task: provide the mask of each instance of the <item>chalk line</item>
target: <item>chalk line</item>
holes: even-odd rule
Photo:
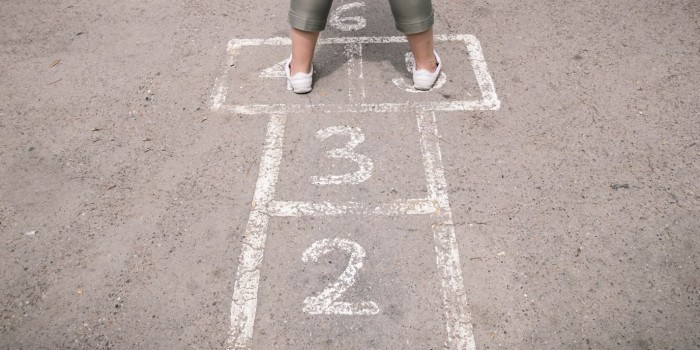
[[[326,201],[320,202],[288,201],[271,201],[267,208],[267,212],[270,216],[283,217],[322,216],[357,215],[380,216],[423,215],[434,213],[437,208],[434,201],[430,199],[409,199],[405,200],[398,200],[387,203],[376,204],[355,202],[330,202]]]
[[[407,43],[406,36],[395,36],[375,37],[359,36],[357,37],[346,37],[324,38],[319,39],[318,45],[337,44],[374,44],[397,43]],[[232,47],[270,45],[291,45],[291,39],[288,37],[274,37],[266,39],[231,39],[228,44],[229,52]],[[479,42],[474,36],[469,34],[461,34],[457,35],[435,35],[433,39],[437,42],[452,41]]]
[[[438,210],[431,215],[436,219],[432,227],[437,254],[436,261],[441,277],[443,300],[445,307],[445,316],[447,320],[448,349],[457,350],[475,350],[475,343],[464,285],[451,208],[447,191],[447,186],[440,148],[438,131],[434,112],[419,113],[417,121],[421,136],[421,147],[429,196],[436,203]]]
[[[347,60],[348,82],[349,86],[348,88],[349,100],[351,103],[357,101],[363,102],[365,98],[365,92],[364,83],[362,45],[360,44],[347,44],[345,47],[345,52]]]
[[[231,325],[227,344],[229,349],[250,349],[257,306],[257,299],[260,276],[260,269],[264,253],[269,217],[264,210],[274,197],[275,189],[279,174],[279,168],[282,157],[283,138],[286,119],[286,115],[272,115],[268,123],[266,139],[263,153],[260,164],[258,178],[254,195],[253,205],[245,231],[237,270],[231,309]]]
[[[500,108],[500,102],[494,106],[493,101],[479,100],[469,100],[467,101],[433,102],[378,103],[342,104],[315,104],[311,105],[289,104],[279,104],[265,105],[261,104],[243,105],[224,105],[219,107],[217,111],[239,114],[252,115],[290,113],[381,113],[408,112],[433,111],[443,111],[447,112],[460,111],[493,110]]]

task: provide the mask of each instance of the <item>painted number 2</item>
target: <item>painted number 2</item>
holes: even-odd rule
[[[365,251],[358,243],[345,239],[336,238],[334,239],[326,239],[314,242],[302,255],[302,261],[307,262],[310,260],[317,263],[321,256],[329,253],[334,250],[338,249],[350,254],[348,265],[337,281],[331,284],[322,291],[319,295],[307,297],[304,301],[303,311],[309,314],[316,315],[322,314],[333,315],[376,315],[379,311],[379,306],[373,301],[354,303],[338,301],[344,292],[354,284],[357,273],[362,268],[365,255]]]
[[[362,183],[371,177],[374,165],[372,161],[369,157],[354,152],[354,148],[366,140],[364,135],[359,128],[355,127],[341,126],[334,126],[318,131],[315,136],[322,141],[334,135],[346,135],[350,137],[350,141],[344,147],[331,150],[327,152],[329,158],[349,159],[358,164],[359,169],[352,173],[340,175],[318,176],[312,176],[312,183],[319,185],[356,184]]]

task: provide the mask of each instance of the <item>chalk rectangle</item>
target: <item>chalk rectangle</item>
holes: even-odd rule
[[[228,349],[251,350],[259,344],[254,341],[255,323],[270,321],[265,329],[258,329],[259,335],[280,328],[284,334],[287,329],[271,314],[280,308],[265,309],[264,315],[258,313],[260,296],[261,270],[265,261],[269,262],[270,258],[264,260],[270,220],[274,217],[296,217],[325,216],[325,220],[346,214],[343,219],[351,221],[342,227],[353,227],[353,232],[333,231],[344,236],[340,240],[368,241],[369,254],[384,244],[394,242],[390,240],[372,241],[378,235],[364,235],[363,231],[369,231],[383,225],[371,225],[365,230],[356,229],[363,221],[357,221],[354,217],[371,213],[387,220],[386,216],[405,213],[407,217],[428,218],[432,232],[432,241],[435,265],[433,269],[433,287],[440,293],[426,292],[432,295],[439,294],[442,298],[442,320],[445,326],[443,348],[451,350],[475,350],[475,343],[462,272],[441,154],[436,121],[434,113],[423,112],[418,114],[417,119],[428,199],[395,203],[391,210],[366,203],[286,202],[276,201],[275,195],[283,153],[286,115],[271,115],[252,208],[243,239],[231,306],[231,328],[227,343]],[[317,330],[329,329],[336,333],[326,333],[333,339],[343,339],[336,329],[329,328],[331,318],[299,318],[298,308],[288,317],[296,317],[292,322],[314,322]],[[307,235],[305,240],[289,240],[273,251],[286,251],[292,243],[309,243],[318,238],[311,235],[320,231],[313,230],[298,230],[300,236]],[[333,318],[354,327],[359,322],[357,317],[376,317],[379,312],[368,314],[355,314],[352,319]],[[280,342],[286,339],[275,337],[270,344],[265,338],[262,348],[291,348]],[[394,348],[393,342],[398,338],[387,337],[379,340],[377,348]],[[338,280],[350,278],[345,274],[356,275],[363,265],[351,265]],[[424,208],[419,212],[410,212],[399,207],[409,205]],[[374,319],[362,326],[373,330],[382,329],[378,324],[373,325]],[[416,341],[434,342],[432,336],[420,335]],[[316,343],[304,344],[301,340],[299,349],[320,346]],[[350,348],[374,348],[364,343],[359,343]],[[291,250],[292,256],[299,255],[300,247]],[[281,277],[272,277],[273,281],[285,280]],[[428,242],[414,247],[431,246]],[[384,224],[385,230],[396,229]],[[413,305],[418,311],[423,305]],[[287,231],[281,236],[290,237]],[[350,311],[342,316],[353,315]],[[301,295],[291,300],[302,299]],[[298,334],[295,329],[289,334]],[[377,256],[388,256],[385,252]],[[385,300],[393,299],[390,294]],[[434,298],[429,301],[433,303],[438,299]],[[329,230],[323,237],[328,238]],[[382,283],[380,278],[374,283]],[[422,311],[417,314],[428,314]]]
[[[349,202],[370,203],[388,205],[397,200],[428,198],[418,128],[415,122],[416,116],[412,113],[386,113],[377,119],[366,115],[351,113],[313,115],[299,114],[289,115],[285,135],[288,141],[284,149],[285,156],[281,163],[279,181],[276,187],[276,200],[285,201],[342,203]],[[348,134],[335,134],[322,140],[317,137],[319,131],[331,129],[342,126],[351,126],[364,140],[352,148],[352,153],[365,157],[371,161],[373,166],[367,177],[359,183],[350,183],[331,185],[319,185],[314,182],[314,178],[347,174],[359,171],[360,165],[350,159],[329,157],[329,152],[346,147],[351,140]]]
[[[353,216],[312,218],[304,217],[288,219],[272,218],[268,235],[267,256],[261,267],[262,276],[252,350],[280,349],[289,350],[309,350],[332,349],[352,350],[417,349],[443,349],[447,336],[444,319],[440,275],[435,262],[431,229],[432,221],[429,216],[385,217],[364,217],[360,220]],[[378,306],[378,313],[373,315],[312,315],[303,311],[303,300],[309,296],[317,295],[329,285],[337,280],[348,264],[348,254],[340,251],[332,251],[325,254],[317,261],[301,261],[302,253],[315,241],[327,238],[350,239],[365,248],[366,254],[353,286],[343,293],[340,300],[353,303],[372,301]]]
[[[397,48],[406,43],[405,37],[350,37],[328,38],[320,40],[316,61],[324,63],[316,66],[314,92],[301,99],[285,89],[285,80],[282,62],[288,56],[290,42],[289,38],[251,39],[232,39],[228,45],[228,58],[222,74],[217,80],[211,98],[211,108],[215,111],[243,114],[319,113],[355,112],[353,113],[491,110],[498,110],[501,106],[479,42],[473,35],[436,35],[436,46],[445,52],[446,63],[450,63],[445,72],[454,79],[445,83],[444,94],[439,90],[422,93],[408,91],[412,83],[402,60],[405,52]],[[398,57],[399,62],[390,63],[395,67],[394,73],[380,74],[363,74],[363,69],[381,71],[382,62],[371,62],[366,59],[379,60],[372,53],[381,45],[394,48],[391,54]],[[462,55],[456,50],[456,46],[461,47]],[[372,63],[380,64],[379,68],[373,67]],[[395,61],[396,57],[386,58]]]

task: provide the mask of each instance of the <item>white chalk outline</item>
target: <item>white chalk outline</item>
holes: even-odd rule
[[[290,104],[265,104],[231,105],[225,104],[229,90],[230,76],[235,59],[243,47],[250,46],[273,45],[271,46],[291,45],[291,39],[287,37],[279,37],[267,39],[233,39],[229,41],[227,51],[229,55],[223,73],[216,81],[211,97],[211,111],[228,112],[251,115],[266,114],[303,113],[322,113],[353,112],[362,113],[377,112],[381,113],[392,112],[499,110],[500,102],[496,93],[494,83],[489,73],[480,43],[477,38],[472,35],[464,35],[435,35],[435,42],[442,42],[455,41],[464,43],[467,49],[470,63],[475,75],[481,94],[482,99],[441,102],[372,103],[356,102],[352,101],[348,104],[318,104],[312,105]],[[352,45],[380,44],[391,43],[403,43],[408,42],[404,36],[392,36],[388,37],[348,37],[326,38],[319,40],[318,45],[344,44],[348,47],[357,47]],[[360,77],[362,77],[361,68],[361,55],[358,60],[360,67]]]
[[[265,207],[274,199],[275,189],[279,174],[279,169],[283,153],[283,136],[287,117],[283,115],[271,115],[267,127],[266,140],[259,168],[259,172],[253,202],[253,209],[251,210],[243,239],[232,299],[231,314],[231,326],[227,343],[228,349],[250,349],[249,343],[252,338],[257,305],[257,296],[260,277],[260,267],[262,262],[270,215],[266,213]]]
[[[355,215],[421,215],[431,214],[435,221],[432,226],[436,255],[436,263],[440,274],[447,333],[446,350],[475,350],[475,343],[463,280],[459,254],[440,149],[438,132],[434,112],[420,112],[417,119],[426,178],[428,197],[419,199],[397,200],[387,203],[374,204],[351,202],[317,202],[274,201],[283,149],[283,141],[286,115],[271,115],[267,128],[267,134],[256,186],[253,205],[245,232],[237,270],[231,309],[231,326],[227,345],[229,350],[251,349],[262,263],[269,219],[273,216],[280,217]]]

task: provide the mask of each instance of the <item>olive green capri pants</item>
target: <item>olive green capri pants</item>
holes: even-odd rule
[[[434,15],[432,7],[431,0],[389,0],[392,13],[394,17],[396,28],[400,31],[406,34],[411,34],[423,32],[431,28],[434,22]],[[289,15],[289,21],[292,27],[300,30],[312,32],[319,32],[325,29],[328,17],[333,0],[291,0]]]

